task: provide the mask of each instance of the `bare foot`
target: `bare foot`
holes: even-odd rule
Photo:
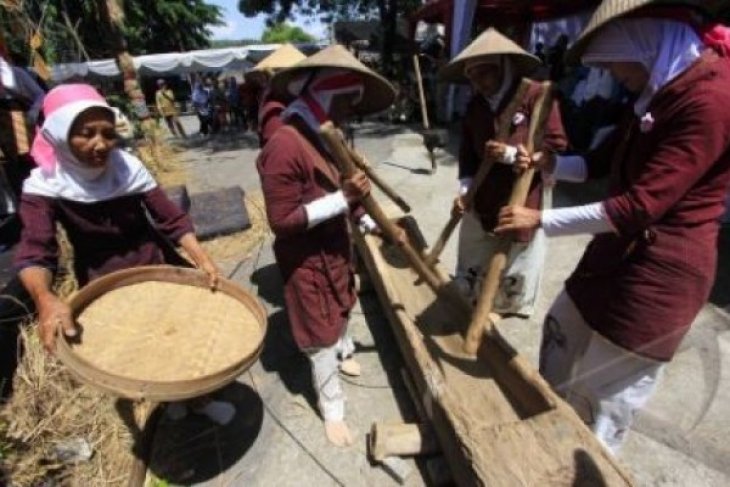
[[[344,447],[352,445],[354,441],[353,436],[347,424],[343,421],[326,421],[324,422],[326,436],[330,443],[338,447]]]
[[[356,360],[352,358],[344,359],[340,364],[339,368],[341,372],[348,376],[357,377],[361,375],[361,366]]]

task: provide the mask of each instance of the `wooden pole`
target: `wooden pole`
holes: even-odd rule
[[[321,126],[320,132],[344,177],[349,178],[356,173],[357,168],[351,157],[343,136],[330,121]],[[413,269],[435,292],[439,293],[445,283],[441,280],[439,275],[424,263],[420,255],[409,242],[405,242],[399,247]],[[362,200],[363,207],[378,225],[385,236],[393,242],[398,242],[399,231],[395,224],[388,218],[372,195],[368,194]]]
[[[373,423],[368,440],[369,452],[374,461],[381,462],[387,457],[396,456],[410,456],[425,455],[437,453],[440,449],[433,431],[427,424],[396,423]]]
[[[354,149],[349,146],[346,146],[350,156],[357,167],[365,173],[372,182],[382,190],[384,194],[390,198],[404,213],[410,213],[411,208],[403,198],[387,183],[375,172],[365,157],[357,153]]]
[[[427,132],[430,130],[430,124],[426,102],[425,93],[420,66],[419,56],[417,54],[413,56],[414,69],[416,76],[422,117],[422,121],[424,129],[424,140],[428,136]],[[431,162],[431,173],[434,174],[437,168],[432,144],[426,143],[426,147],[428,151]]]
[[[496,249],[487,266],[482,287],[464,342],[464,350],[467,354],[475,355],[481,343],[485,330],[490,331],[493,324],[490,320],[490,315],[501,280],[501,276],[507,264],[507,260],[512,243],[512,236],[500,236]],[[547,82],[542,85],[542,92],[532,112],[527,144],[527,152],[531,154],[541,141],[543,128],[551,109],[552,101],[551,84]],[[527,198],[534,174],[534,168],[530,168],[519,175],[514,184],[508,204],[523,206]]]
[[[496,139],[503,142],[507,139],[514,115],[520,107],[525,96],[530,86],[530,81],[523,79],[509,104],[504,111],[504,116],[500,122]],[[425,259],[426,264],[432,267],[436,264],[448,241],[463,216],[453,213]],[[474,198],[478,189],[483,183],[495,162],[490,158],[485,156],[483,161],[479,168],[469,189],[463,198],[466,208],[470,208],[473,204]]]
[[[136,436],[137,449],[135,452],[135,457],[133,461],[127,483],[128,487],[144,487],[152,452],[157,425],[162,414],[161,409],[157,403],[144,401],[142,402],[135,402],[132,407],[138,429]]]
[[[430,124],[426,104],[425,93],[423,85],[419,59],[417,54],[413,56],[414,69],[416,76],[419,94],[420,105],[421,107],[422,121],[424,130],[430,130]]]

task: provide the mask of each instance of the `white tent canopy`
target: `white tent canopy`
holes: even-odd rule
[[[243,70],[247,69],[274,50],[278,48],[280,44],[265,44],[240,47],[200,50],[177,53],[167,53],[138,56],[134,58],[134,65],[140,75],[185,74],[190,72],[224,70]],[[51,69],[53,82],[61,82],[73,77],[85,77],[89,75],[94,75],[104,77],[115,77],[121,74],[113,58],[79,63],[70,63],[53,65]]]

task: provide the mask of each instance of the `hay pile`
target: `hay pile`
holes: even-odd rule
[[[136,145],[136,154],[155,178],[159,182],[161,186],[169,186],[185,184],[186,180],[186,174],[182,167],[178,154],[181,150],[176,148],[167,142],[164,138],[162,130],[158,125],[154,124],[145,129],[145,138]]]
[[[10,485],[14,487],[35,487],[50,479],[59,481],[61,485],[90,486],[119,485],[125,481],[133,458],[131,454],[132,436],[117,412],[115,398],[78,383],[58,360],[46,354],[39,340],[35,323],[21,330],[24,354],[14,380],[15,393],[9,403],[0,410],[0,444],[4,444],[0,458],[0,467],[7,478],[0,477],[0,485]],[[60,268],[54,287],[59,296],[69,297],[78,287],[72,271],[73,253],[64,231],[60,228],[58,237],[61,249]],[[93,455],[89,461],[74,465],[64,464],[58,460],[54,449],[59,442],[82,438],[92,447]]]
[[[26,353],[18,369],[14,383],[15,393],[12,399],[0,412],[0,420],[6,429],[2,433],[8,447],[2,459],[2,467],[7,477],[0,482],[17,487],[35,487],[51,479],[58,481],[61,485],[88,486],[119,485],[125,481],[133,458],[130,452],[132,444],[131,433],[116,411],[116,400],[108,395],[77,383],[66,371],[64,366],[44,352],[34,325],[21,331]],[[54,450],[58,443],[79,438],[85,440],[93,450],[92,459],[75,465],[66,465],[59,461]]]

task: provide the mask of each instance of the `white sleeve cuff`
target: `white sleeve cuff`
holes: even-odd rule
[[[514,165],[516,159],[517,153],[517,149],[515,146],[507,145],[503,156],[500,162],[507,165]]]
[[[305,210],[308,222],[307,229],[310,229],[319,224],[336,216],[347,213],[349,207],[342,191],[340,190],[317,199],[309,203],[304,205]]]
[[[594,134],[588,149],[590,151],[595,149],[607,139],[616,129],[616,125],[612,125],[604,127],[597,130]]]
[[[375,231],[378,227],[377,223],[367,214],[363,214],[361,218],[359,219],[358,224],[359,229],[363,233],[371,233]]]
[[[562,156],[556,155],[556,162],[553,176],[557,181],[578,182],[585,182],[588,177],[587,165],[585,159],[581,156],[577,155],[567,156]]]
[[[5,89],[12,91],[16,91],[18,89],[17,82],[13,68],[11,64],[7,62],[4,58],[0,57],[0,81]]]
[[[541,212],[541,224],[547,236],[560,236],[567,235],[607,233],[615,231],[605,211],[603,204],[599,202],[587,205],[555,209],[546,209]]]
[[[471,186],[473,181],[473,177],[465,177],[467,178],[463,178],[459,179],[459,195],[462,196],[466,194],[469,190]]]

